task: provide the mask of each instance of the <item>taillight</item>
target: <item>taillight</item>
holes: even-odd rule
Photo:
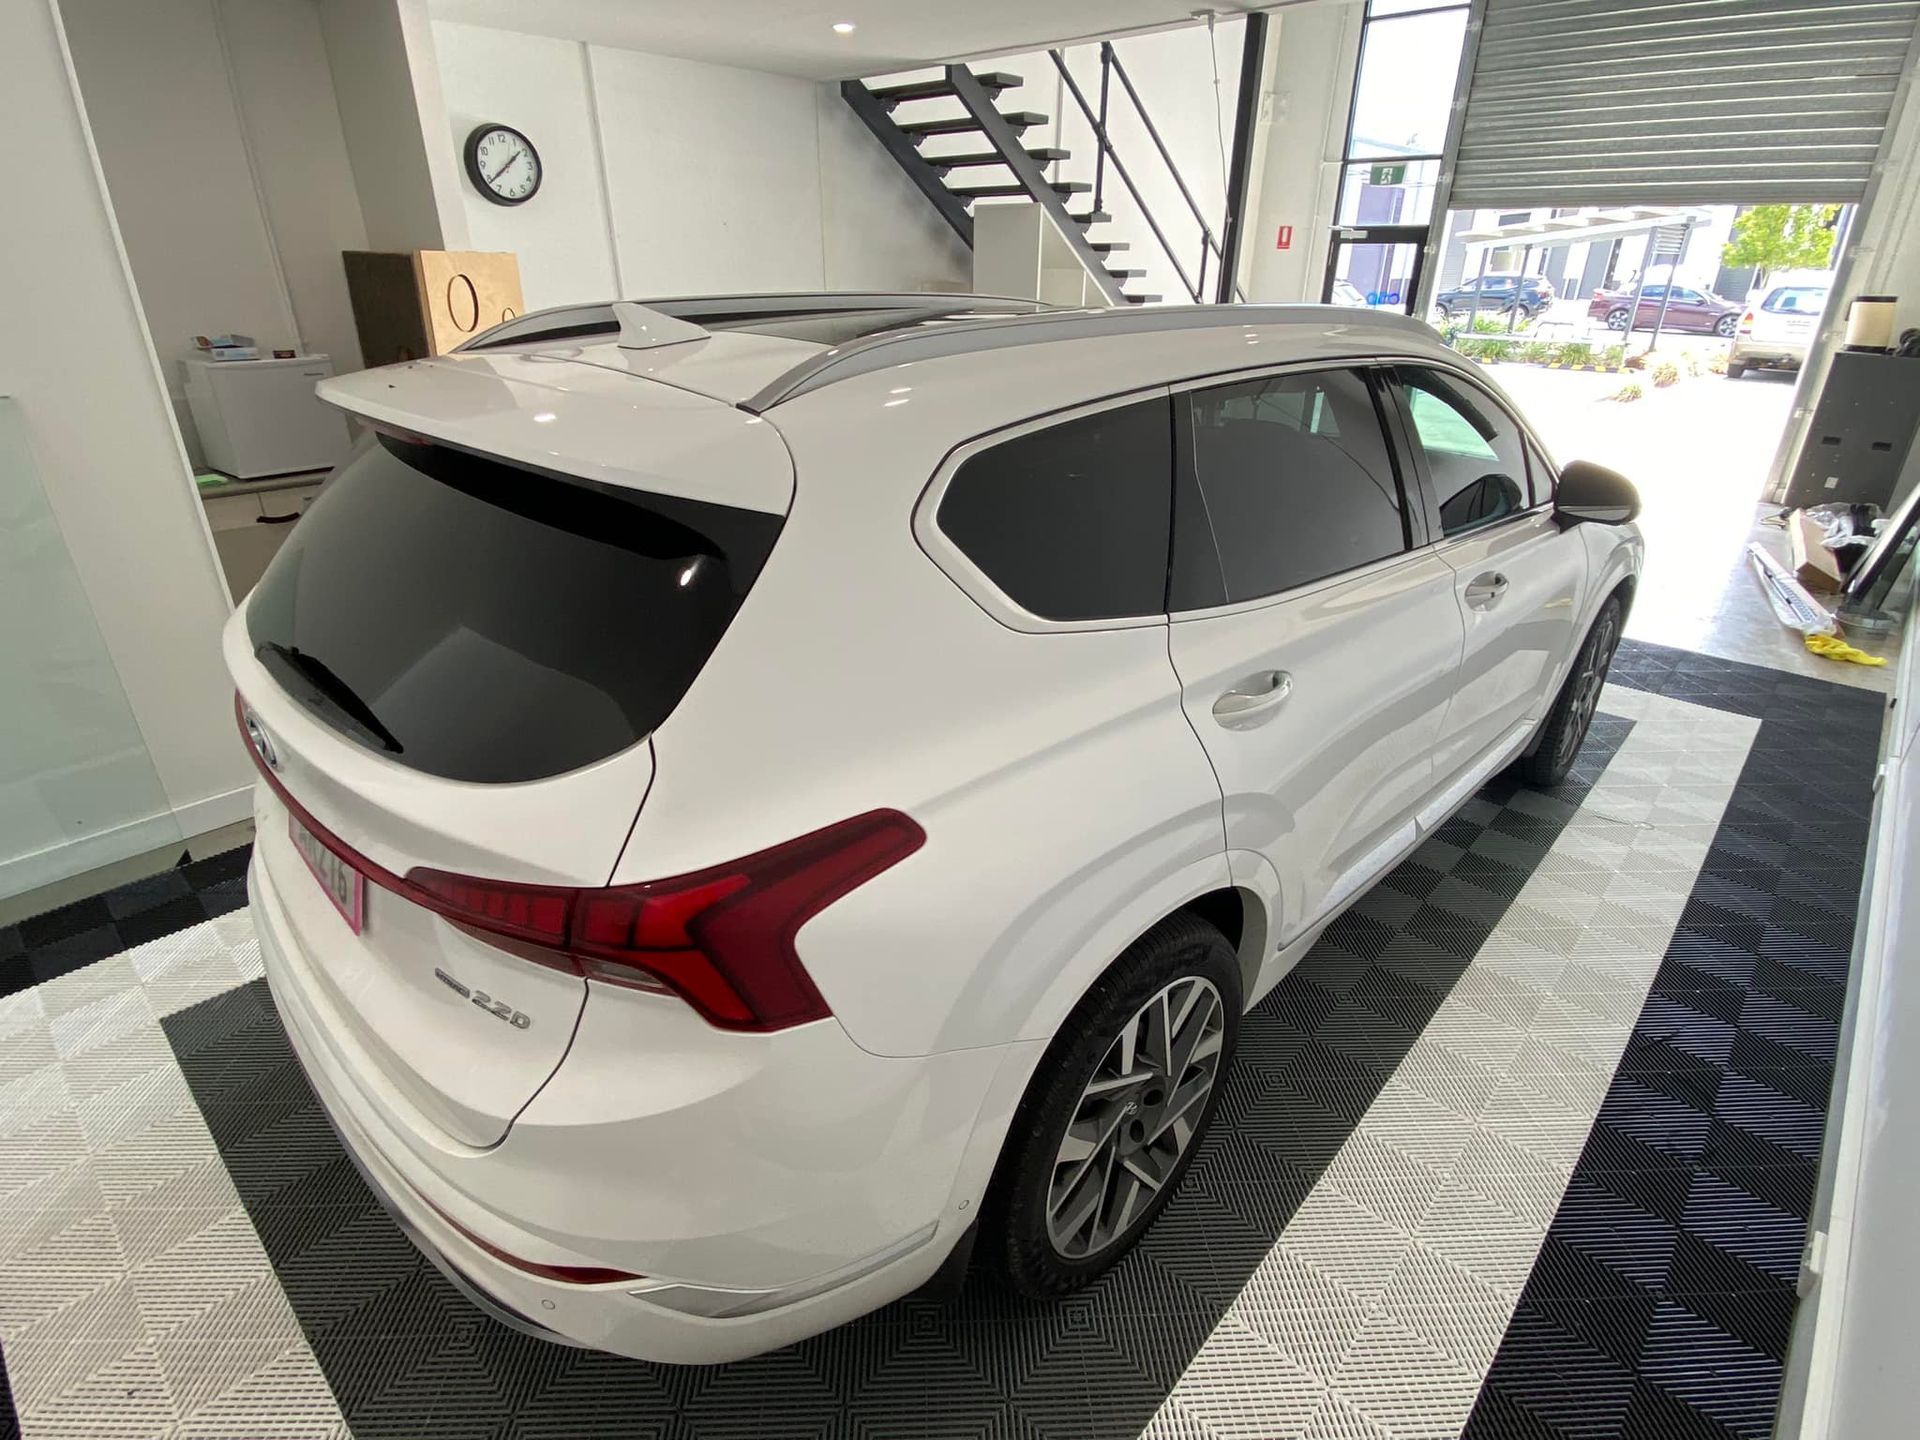
[[[796,954],[795,936],[809,918],[922,847],[925,832],[909,817],[894,810],[875,810],[725,865],[665,880],[601,889],[569,889],[486,880],[417,868],[404,879],[409,897],[473,933],[556,950],[591,978],[636,988],[675,991],[717,1027],[766,1032],[823,1018],[831,1012]]]
[[[1750,333],[1755,322],[1755,316],[1753,311],[1749,310],[1743,316],[1738,326],[1739,333]]]
[[[245,704],[236,693],[235,704],[243,739],[263,778],[315,839],[373,883],[443,916],[458,927],[523,958],[632,988],[677,993],[717,1027],[767,1032],[823,1018],[831,1013],[797,955],[794,938],[807,920],[921,848],[926,834],[911,817],[891,809],[874,810],[729,863],[665,880],[608,888],[576,888],[487,879],[420,867],[398,876],[347,845],[295,801],[262,756],[248,728]]]

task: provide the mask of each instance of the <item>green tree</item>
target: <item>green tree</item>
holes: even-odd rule
[[[1827,268],[1831,259],[1838,210],[1837,206],[1771,204],[1752,207],[1735,220],[1729,242],[1723,247],[1722,262],[1729,267],[1755,267],[1757,289],[1770,273],[1781,270]]]

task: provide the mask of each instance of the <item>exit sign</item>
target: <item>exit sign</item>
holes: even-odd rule
[[[1369,176],[1369,184],[1376,186],[1398,186],[1404,184],[1407,167],[1405,163],[1398,164],[1376,164],[1370,167]]]

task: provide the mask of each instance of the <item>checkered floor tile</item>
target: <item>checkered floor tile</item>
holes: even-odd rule
[[[1181,1192],[1138,1251],[1095,1287],[1058,1305],[1028,1305],[976,1280],[953,1302],[913,1299],[792,1349],[734,1366],[685,1371],[548,1346],[500,1329],[461,1301],[383,1215],[340,1150],[280,1032],[237,892],[237,863],[169,877],[0,933],[0,1367],[26,1436],[975,1436],[1073,1437],[1754,1436],[1770,1431],[1844,988],[1879,711],[1876,697],[1789,675],[1628,644],[1575,779],[1551,794],[1497,781],[1343,918],[1247,1021],[1221,1117]]]

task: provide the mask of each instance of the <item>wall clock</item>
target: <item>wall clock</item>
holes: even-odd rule
[[[471,181],[482,196],[493,203],[508,206],[523,204],[538,192],[543,178],[542,162],[532,142],[520,131],[504,124],[488,122],[475,127],[466,140],[464,151],[465,167]]]

